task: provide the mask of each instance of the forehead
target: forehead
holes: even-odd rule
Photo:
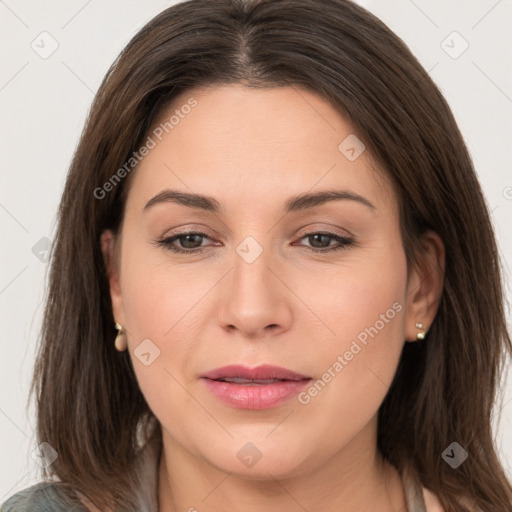
[[[358,153],[363,147],[352,126],[342,114],[319,95],[295,86],[261,89],[256,89],[238,85],[219,85],[211,87],[192,89],[181,94],[157,116],[148,134],[154,145],[135,170],[128,201],[140,208],[152,197],[166,187],[216,197],[223,204],[237,208],[241,206],[282,204],[285,197],[319,189],[342,187],[355,193],[373,197],[375,201],[389,200],[393,195],[390,186],[376,167],[368,151],[364,151],[354,160],[346,150],[351,145]]]

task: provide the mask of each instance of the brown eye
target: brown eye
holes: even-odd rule
[[[202,244],[203,239],[210,239],[205,233],[197,232],[190,232],[186,233],[182,233],[170,236],[156,242],[156,244],[176,253],[195,253],[202,252],[207,246]],[[300,240],[308,239],[309,245],[304,246],[310,250],[319,253],[323,253],[346,248],[354,243],[352,239],[331,233],[315,232],[303,236]],[[336,244],[332,245],[333,240]]]
[[[184,235],[180,235],[176,237],[176,240],[180,241],[182,248],[193,249],[201,246],[202,242],[202,238],[201,235],[197,234],[188,234]],[[199,245],[197,245],[198,240],[199,241]]]
[[[349,238],[330,233],[317,232],[308,234],[302,237],[301,240],[307,239],[310,245],[305,245],[311,250],[317,252],[328,252],[345,248],[353,244],[353,240]],[[338,244],[333,246],[332,247],[331,243],[334,240]]]
[[[205,247],[201,244],[204,238],[209,238],[205,233],[197,232],[189,232],[185,233],[182,233],[168,237],[158,241],[157,244],[177,253],[194,253],[203,251]],[[179,242],[179,245],[176,245],[175,242]]]

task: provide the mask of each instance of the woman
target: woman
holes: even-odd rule
[[[41,345],[33,381],[38,403],[38,435],[49,481],[28,488],[6,501],[1,510],[236,510],[395,511],[508,511],[512,503],[512,490],[494,449],[490,420],[498,381],[512,345],[506,330],[497,249],[485,202],[463,139],[439,90],[399,38],[364,9],[342,0],[218,0],[181,2],[159,14],[134,37],[111,68],[99,90],[71,166],[61,204]]]

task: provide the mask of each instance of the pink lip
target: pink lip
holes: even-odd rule
[[[250,379],[269,379],[294,380],[309,379],[309,376],[303,375],[281,367],[265,364],[254,368],[250,368],[240,365],[230,365],[218,368],[204,374],[201,377],[213,380],[224,378],[231,378],[236,377]]]
[[[233,407],[247,409],[265,409],[274,407],[287,400],[301,391],[312,378],[280,367],[269,365],[263,365],[252,369],[238,365],[229,365],[209,372],[201,376],[208,390],[218,398]],[[223,378],[239,378],[257,380],[280,379],[271,383],[236,383],[217,380]]]

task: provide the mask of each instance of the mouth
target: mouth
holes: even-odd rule
[[[201,380],[205,383],[207,389],[217,398],[226,404],[236,408],[257,410],[276,407],[288,400],[300,392],[313,378],[280,367],[269,365],[263,365],[252,369],[239,365],[232,365],[216,369],[201,376]]]
[[[247,379],[241,378],[234,377],[230,378],[210,379],[216,381],[233,383],[247,385],[262,385],[271,384],[277,382],[287,382],[287,379]]]
[[[304,375],[282,367],[266,364],[251,368],[239,364],[219,367],[200,376],[212,380],[220,380],[229,381],[233,379],[243,379],[247,381],[266,381],[273,380],[294,381],[311,378],[310,376]]]

